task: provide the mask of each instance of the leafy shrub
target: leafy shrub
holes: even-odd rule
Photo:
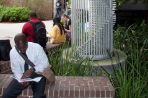
[[[118,7],[122,6],[127,0],[116,0],[117,6]]]
[[[0,21],[2,21],[3,15],[3,11],[6,9],[2,6],[0,6]]]
[[[147,61],[148,59],[147,57],[148,53],[147,51],[148,47],[148,25],[143,21],[142,23],[138,24],[136,23],[128,27],[120,26],[118,26],[116,30],[114,32],[114,47],[118,49],[120,49],[126,53],[127,55],[133,51],[133,49],[138,47],[138,51],[142,54],[140,56],[143,58],[140,60],[145,61]],[[128,57],[130,58],[129,55]]]
[[[0,21],[3,22],[18,22],[27,21],[29,17],[30,10],[28,8],[22,7],[4,7],[0,6]]]
[[[123,71],[123,67],[118,70],[114,68],[115,69],[113,74],[108,74],[111,81],[116,90],[116,94],[117,98],[148,98],[148,89],[147,91],[148,85],[148,64],[148,60],[147,58],[148,54],[147,50],[148,50],[148,26],[144,21],[140,24],[136,23],[128,27],[120,26],[118,26],[116,30],[114,32],[114,47],[123,51],[127,54],[126,68]]]

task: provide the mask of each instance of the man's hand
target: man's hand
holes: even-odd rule
[[[32,75],[34,71],[33,68],[31,68],[25,72],[24,73],[22,77],[20,78],[23,79],[28,78]]]

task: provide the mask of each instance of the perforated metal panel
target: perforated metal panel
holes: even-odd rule
[[[76,46],[77,52],[81,57],[86,58],[91,58],[95,60],[98,60],[107,58],[110,52],[112,51],[113,45],[112,46],[113,40],[112,36],[113,28],[113,15],[114,13],[112,4],[114,4],[112,0],[72,0],[72,40],[72,45],[75,46]]]

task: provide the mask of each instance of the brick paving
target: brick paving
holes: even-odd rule
[[[82,77],[64,76],[56,76],[56,80],[55,85],[46,85],[46,91],[47,98],[114,98],[115,93],[114,89],[109,80],[107,77]],[[0,81],[1,79],[0,86],[0,96],[2,96],[4,90],[10,82],[12,78],[10,74],[0,74]],[[28,87],[28,88],[24,90],[20,96],[17,98],[32,98],[32,92],[30,87]]]

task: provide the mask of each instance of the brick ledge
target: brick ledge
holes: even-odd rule
[[[46,91],[47,98],[114,98],[115,94],[115,91],[108,78],[106,77],[91,77],[71,76],[56,76],[56,81],[54,86],[47,85],[46,88],[45,93]],[[7,86],[10,83],[11,79],[12,79],[10,74],[0,74],[0,98],[2,97],[3,91]],[[24,90],[20,96],[17,98],[32,98],[32,92],[30,87],[28,87],[28,88]]]

